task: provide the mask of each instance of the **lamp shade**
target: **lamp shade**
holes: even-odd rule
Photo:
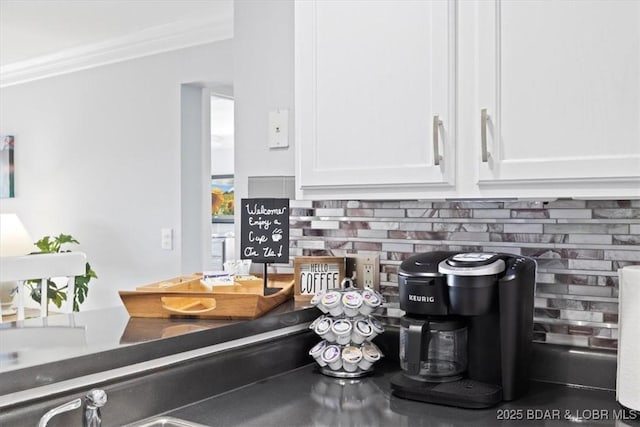
[[[10,213],[0,214],[0,257],[23,256],[29,254],[35,250],[32,240],[24,226],[16,214]]]

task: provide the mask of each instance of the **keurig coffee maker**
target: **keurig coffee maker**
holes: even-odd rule
[[[391,384],[394,395],[408,399],[467,408],[486,408],[501,402],[515,399],[527,391],[533,327],[533,310],[536,264],[532,259],[509,254],[482,253],[432,252],[412,256],[401,264],[398,275],[400,307],[406,313],[401,319],[400,342],[400,361],[402,372],[393,376]]]

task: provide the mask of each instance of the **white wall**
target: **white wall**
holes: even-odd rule
[[[233,143],[233,135],[222,138],[221,146],[212,145],[211,150],[211,175],[234,175],[234,158],[235,156]]]
[[[211,115],[210,119],[211,127],[211,175],[229,175],[234,173],[234,100],[227,97],[212,96],[211,101]]]
[[[229,85],[233,83],[232,41],[215,43],[137,59],[0,89],[0,133],[16,135],[16,199],[0,199],[0,212],[18,212],[34,239],[47,234],[69,233],[77,238],[100,278],[90,286],[89,298],[82,309],[120,305],[117,291],[184,273],[180,256],[181,222],[181,147],[181,83],[200,82]],[[160,249],[160,229],[164,227],[174,228],[174,251]]]
[[[249,0],[237,0],[234,4],[234,87],[235,109],[235,188],[237,201],[248,194],[247,176],[293,176],[295,172],[294,165],[293,116],[294,104],[294,8],[292,0],[273,1]],[[278,108],[289,109],[289,137],[290,147],[285,149],[268,149],[267,142],[268,111]],[[240,216],[236,209],[236,235],[239,236]],[[239,255],[239,245],[236,245],[236,255]]]

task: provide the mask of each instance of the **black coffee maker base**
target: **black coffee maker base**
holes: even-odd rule
[[[492,407],[502,401],[502,388],[497,385],[484,383],[468,379],[442,383],[432,383],[419,381],[408,378],[400,372],[392,377],[391,382],[392,391],[395,396],[406,399],[464,408],[478,409]]]

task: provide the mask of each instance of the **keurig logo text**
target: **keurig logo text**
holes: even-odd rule
[[[434,296],[430,296],[418,295],[409,294],[408,297],[409,301],[418,302],[422,302],[433,303],[435,302],[435,298]]]

